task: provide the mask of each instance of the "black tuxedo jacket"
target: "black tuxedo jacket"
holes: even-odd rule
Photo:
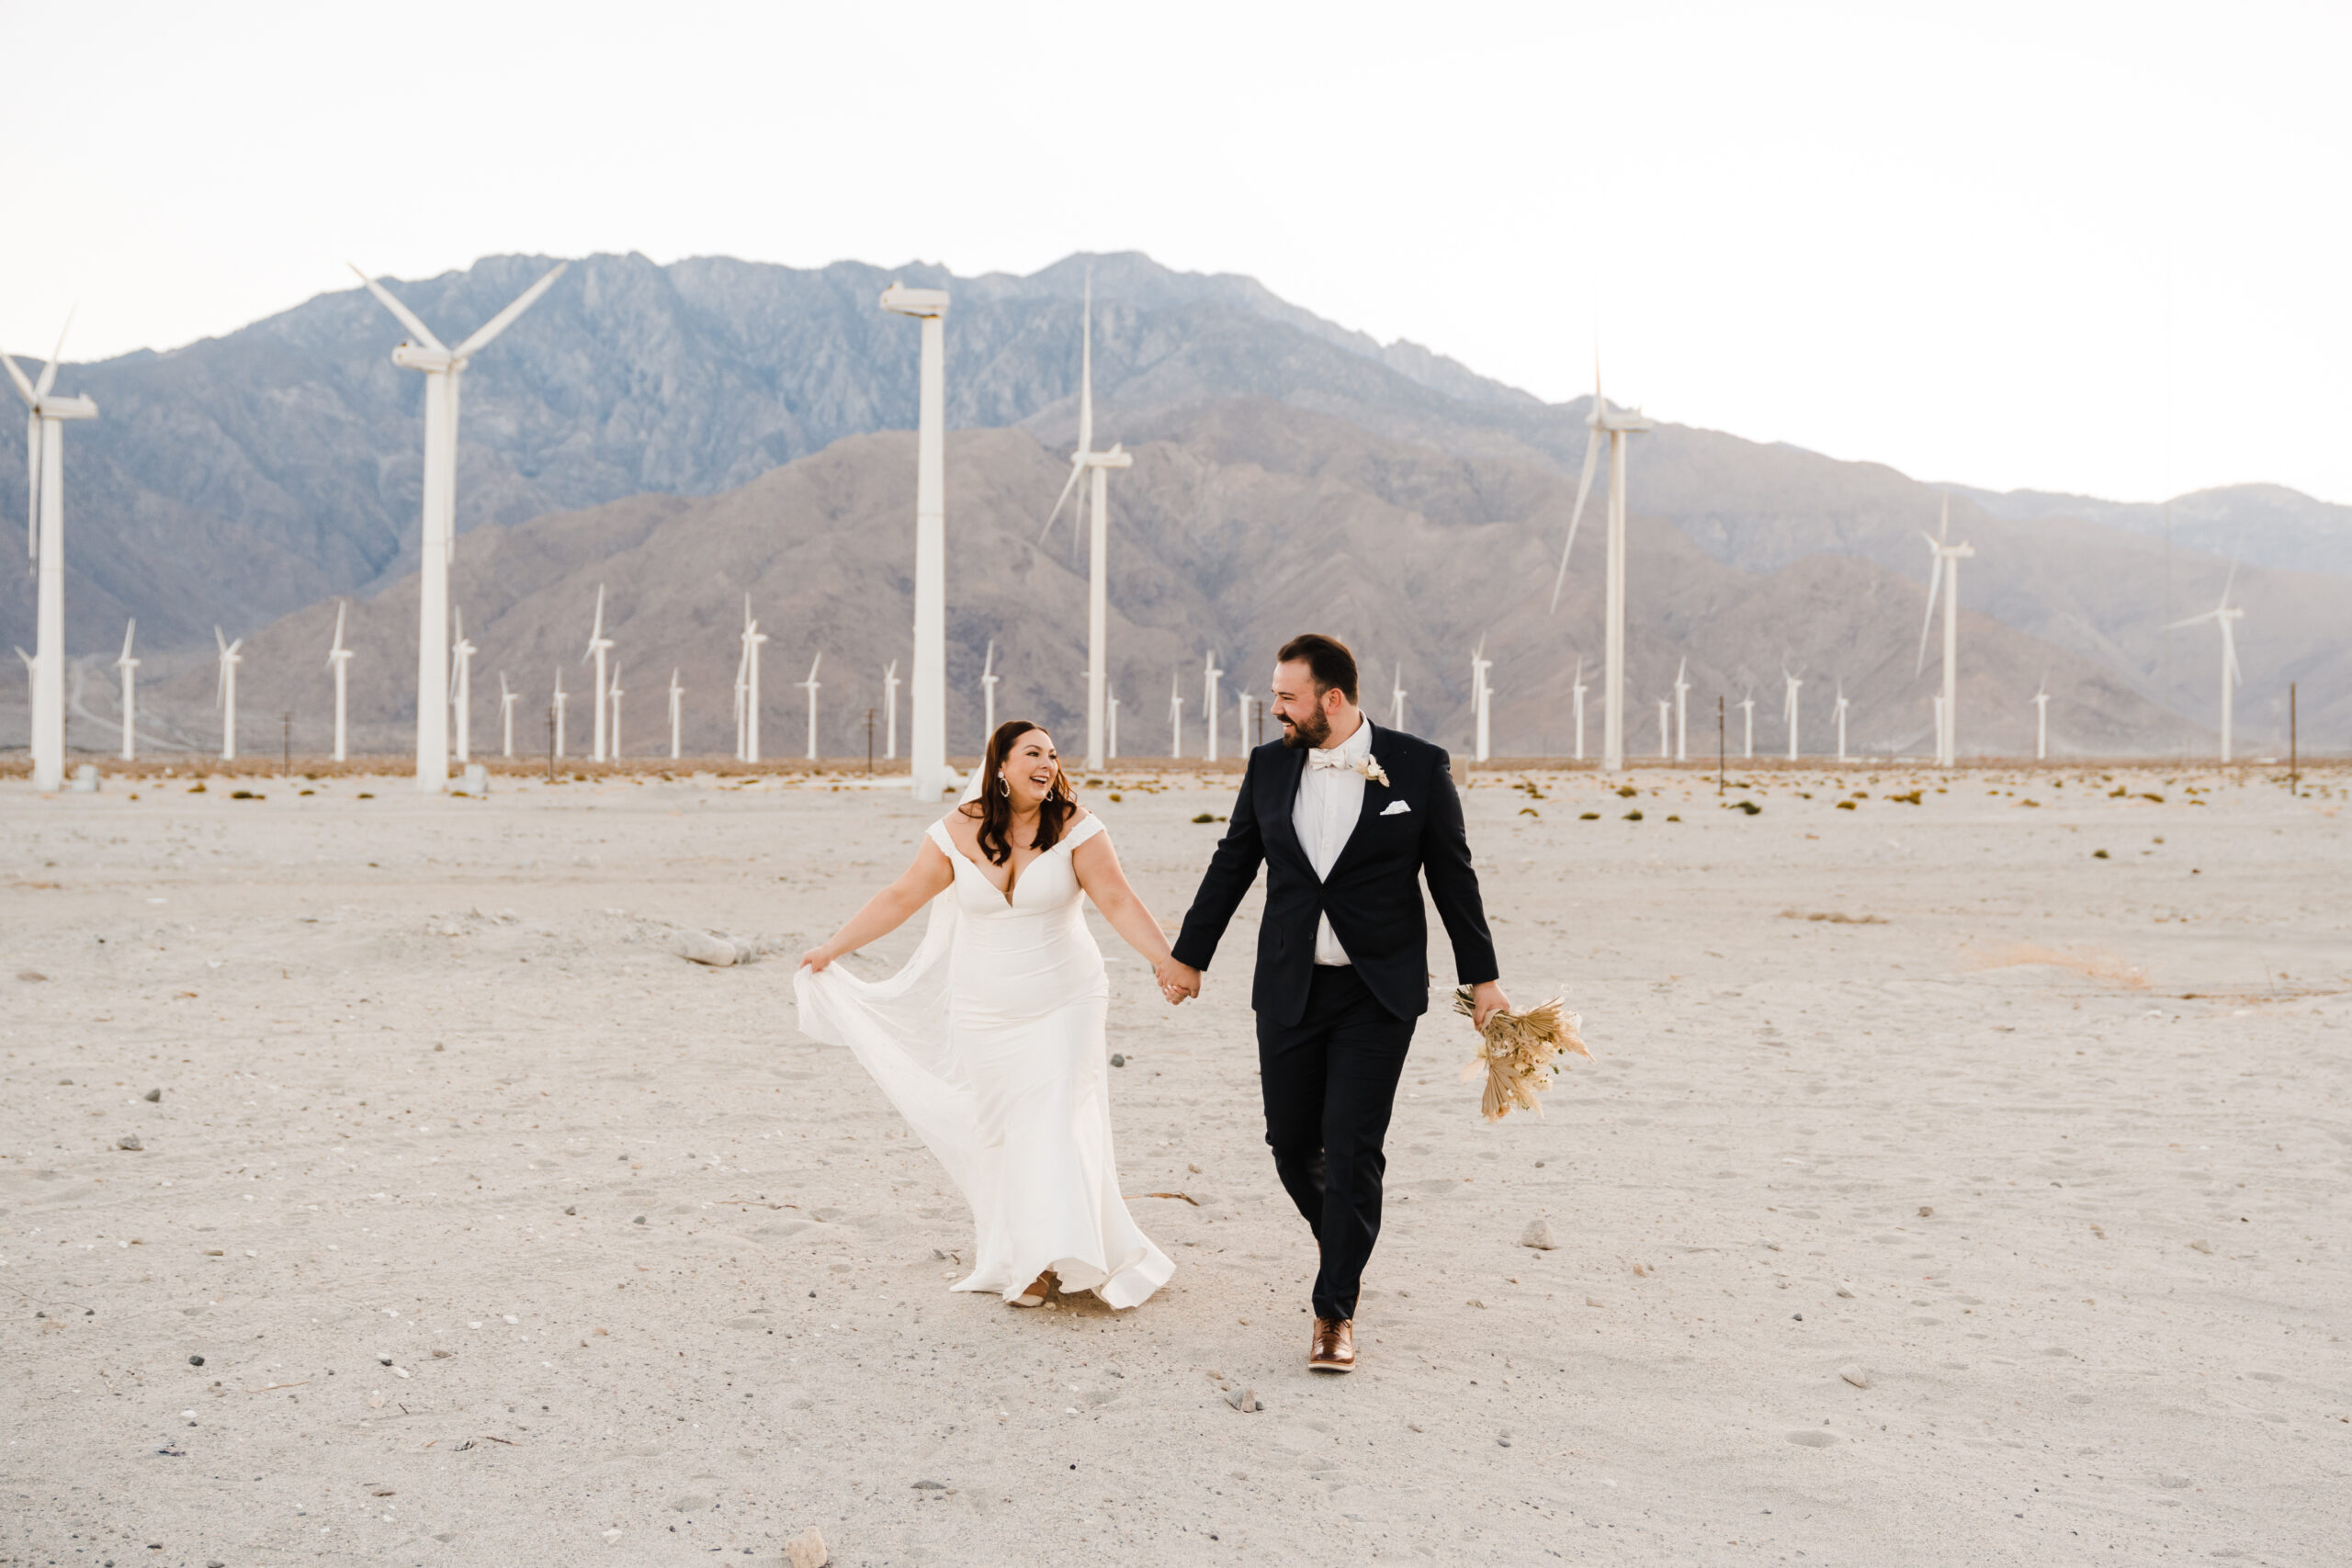
[[[1304,1012],[1312,971],[1317,918],[1328,914],[1336,936],[1374,998],[1401,1020],[1427,1011],[1430,976],[1421,875],[1452,940],[1458,983],[1476,984],[1499,977],[1445,750],[1417,738],[1374,726],[1371,753],[1389,781],[1366,780],[1359,819],[1327,879],[1318,879],[1293,823],[1294,806],[1305,768],[1305,751],[1274,740],[1252,751],[1228,823],[1172,950],[1177,960],[1205,971],[1230,919],[1263,863],[1268,874],[1251,1006],[1281,1025],[1295,1025]]]

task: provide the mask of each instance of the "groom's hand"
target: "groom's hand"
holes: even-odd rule
[[[1180,1005],[1184,999],[1199,997],[1202,978],[1200,971],[1171,957],[1156,965],[1156,976],[1163,994],[1171,1005]]]
[[[1496,980],[1477,984],[1471,988],[1474,1006],[1474,1026],[1482,1032],[1490,1020],[1497,1012],[1510,1010],[1509,999]]]

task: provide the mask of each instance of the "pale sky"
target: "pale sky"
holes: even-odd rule
[[[1272,4],[716,5],[144,5],[0,3],[9,86],[0,104],[0,346],[44,355],[74,306],[73,358],[188,343],[351,284],[345,257],[394,276],[428,276],[494,253],[721,254],[812,267],[838,258],[1027,272],[1076,250],[1139,249],[1177,268],[1248,273],[1295,303],[1385,340],[1404,335],[1554,400],[1587,391],[1598,333],[1612,395],[1663,418],[1890,464],[1924,479],[2141,499],[2256,479],[2352,502],[2351,213],[2343,164],[2352,143],[2352,6],[2278,5]]]

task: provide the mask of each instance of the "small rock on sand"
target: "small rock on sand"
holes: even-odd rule
[[[1540,1217],[1529,1222],[1519,1240],[1522,1247],[1542,1250],[1554,1250],[1556,1246],[1547,1221]]]
[[[2211,1255],[2214,1250],[2212,1245],[2208,1240],[2199,1239],[2190,1241],[2188,1245],[2191,1250],[2195,1250],[2202,1254]]]
[[[157,1088],[148,1091],[141,1097],[145,1101],[151,1103],[159,1103],[163,1095],[161,1089]]]
[[[673,934],[672,949],[677,955],[689,961],[711,966],[732,966],[740,961],[741,953],[735,943],[724,938],[702,931],[683,931]]]
[[[1258,1412],[1264,1408],[1251,1389],[1240,1388],[1228,1391],[1225,1396],[1227,1404],[1237,1410],[1245,1413]]]
[[[1871,1379],[1867,1371],[1858,1365],[1849,1365],[1840,1369],[1838,1374],[1843,1381],[1858,1389],[1868,1389],[1871,1385]]]
[[[1920,1205],[1917,1209],[1917,1216],[1923,1218],[1932,1217],[1934,1213],[1932,1206],[1927,1205]]]
[[[23,982],[45,982],[48,978],[47,975],[36,970],[27,969],[17,972],[17,978]]]
[[[1838,1439],[1834,1435],[1826,1431],[1816,1429],[1804,1429],[1787,1433],[1787,1440],[1796,1445],[1815,1448],[1826,1448],[1834,1444]]]
[[[1838,1297],[1847,1299],[1855,1299],[1855,1292],[1849,1282],[1840,1281],[1837,1287],[1835,1292]]]
[[[144,1145],[136,1134],[127,1134],[118,1139],[117,1147],[121,1150],[131,1152],[141,1152]]]
[[[828,1552],[820,1532],[814,1526],[785,1542],[785,1568],[825,1568],[830,1560]]]

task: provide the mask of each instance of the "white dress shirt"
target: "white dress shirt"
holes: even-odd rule
[[[1308,751],[1294,807],[1293,826],[1319,881],[1327,878],[1352,833],[1361,813],[1366,779],[1354,769],[1372,755],[1372,724],[1361,716],[1355,732],[1338,745]],[[1351,963],[1326,916],[1318,917],[1313,962],[1319,965],[1346,966]]]

